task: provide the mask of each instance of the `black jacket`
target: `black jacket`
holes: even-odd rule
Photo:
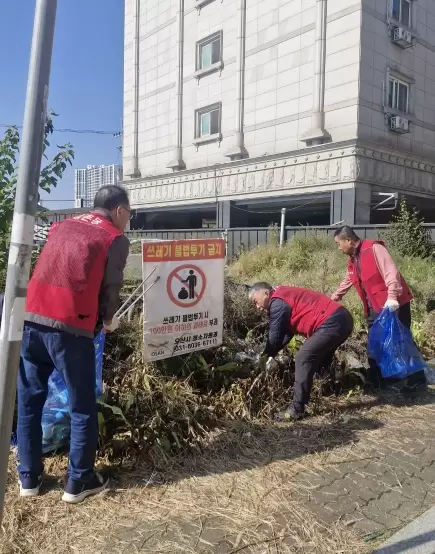
[[[290,326],[291,309],[288,303],[279,298],[273,298],[269,305],[269,334],[264,353],[271,357],[275,357],[281,349],[289,343],[293,336]]]

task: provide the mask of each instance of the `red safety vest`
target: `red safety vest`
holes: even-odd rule
[[[347,269],[353,285],[358,293],[363,303],[365,316],[366,318],[369,314],[369,306],[367,299],[375,312],[380,314],[388,298],[388,289],[377,265],[373,249],[373,244],[380,244],[384,246],[383,241],[363,240],[360,247],[359,254],[359,274],[356,265],[356,260],[354,256],[349,258],[347,264]],[[409,303],[413,297],[411,292],[407,284],[402,275],[400,275],[402,289],[402,293],[398,300],[400,306]]]
[[[26,306],[26,312],[49,318],[83,330],[94,331],[98,318],[100,288],[104,277],[109,247],[115,238],[122,234],[109,220],[97,213],[89,213],[52,225],[46,244],[43,249],[28,287]]]
[[[340,304],[332,300],[324,294],[308,289],[286,286],[279,286],[272,292],[271,299],[279,298],[285,301],[291,307],[290,327],[296,333],[309,337],[334,313],[342,306]]]

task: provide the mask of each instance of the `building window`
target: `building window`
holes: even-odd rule
[[[404,113],[408,113],[409,107],[409,95],[410,85],[407,83],[393,77],[390,77],[389,82],[389,93],[388,104],[390,108],[395,109],[399,111]]]
[[[392,17],[400,23],[407,27],[411,26],[411,0],[392,0]]]
[[[195,142],[199,143],[217,140],[221,140],[221,104],[217,103],[200,109],[196,111],[196,119]]]
[[[216,106],[203,109],[198,111],[198,133],[197,138],[201,138],[220,133],[220,106],[216,104]]]
[[[197,70],[202,70],[210,68],[213,65],[221,61],[221,32],[218,32],[197,43]]]
[[[220,31],[196,43],[196,71],[195,76],[198,80],[203,77],[209,74],[223,69],[222,52],[222,40],[223,36],[222,31]]]

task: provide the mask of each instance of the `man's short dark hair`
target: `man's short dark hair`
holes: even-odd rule
[[[94,209],[103,209],[109,211],[115,209],[119,206],[123,206],[128,207],[130,204],[128,195],[126,190],[120,186],[116,185],[107,185],[101,187],[96,194],[94,201]]]
[[[269,292],[273,290],[273,288],[269,283],[265,282],[258,282],[249,287],[249,296],[250,296],[255,292],[262,290],[268,290]]]
[[[356,233],[354,231],[352,227],[346,225],[337,229],[334,234],[334,237],[338,237],[340,239],[346,239],[352,241],[358,242],[360,239]]]

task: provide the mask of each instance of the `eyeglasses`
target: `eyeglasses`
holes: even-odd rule
[[[133,219],[133,215],[132,210],[123,205],[121,207],[126,210],[129,214],[129,220],[132,220]]]

